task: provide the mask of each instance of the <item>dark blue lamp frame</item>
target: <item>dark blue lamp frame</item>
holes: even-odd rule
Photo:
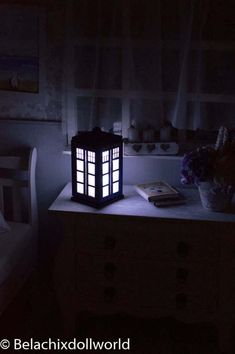
[[[72,138],[71,145],[72,171],[72,200],[81,203],[89,205],[97,208],[101,208],[104,206],[123,198],[123,150],[122,137],[114,134],[103,132],[98,128],[96,128],[92,131],[86,132],[80,132]]]

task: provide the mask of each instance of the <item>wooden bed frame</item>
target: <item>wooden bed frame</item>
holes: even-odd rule
[[[33,270],[37,260],[37,245],[38,223],[37,202],[35,180],[35,175],[37,156],[37,148],[33,148],[25,154],[17,154],[13,156],[0,156],[0,210],[6,218],[11,230],[0,235],[0,253],[2,248],[3,250],[0,257],[2,257],[3,265],[8,264],[8,256],[13,258],[9,262],[8,272],[6,272],[6,276],[0,278],[0,315],[10,303]],[[17,248],[17,258],[13,255]],[[24,240],[23,245],[19,240]]]

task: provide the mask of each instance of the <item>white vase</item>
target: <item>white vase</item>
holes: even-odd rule
[[[229,207],[230,206],[233,195],[233,193],[232,188],[226,187],[228,188],[224,188],[219,186],[212,182],[200,182],[199,186],[198,187],[202,205],[204,208],[212,211],[223,211]]]

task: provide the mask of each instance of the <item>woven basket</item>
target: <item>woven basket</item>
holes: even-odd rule
[[[202,205],[204,208],[212,211],[223,211],[229,208],[233,196],[233,192],[232,189],[226,188],[219,188],[216,184],[209,182],[201,182],[199,186],[198,187]]]

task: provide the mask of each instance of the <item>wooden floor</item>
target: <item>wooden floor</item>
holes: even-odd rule
[[[205,324],[190,325],[178,322],[170,318],[151,320],[140,320],[130,317],[122,315],[105,317],[96,317],[86,314],[82,314],[78,319],[75,337],[82,340],[87,337],[97,340],[115,340],[120,337],[124,340],[130,338],[131,350],[127,353],[140,354],[218,354],[216,330],[209,325]],[[36,277],[28,282],[22,290],[17,298],[3,314],[0,318],[0,328],[1,338],[22,338],[26,340],[31,337],[35,339],[59,338],[63,341],[62,328],[58,308],[56,304],[53,287],[41,281]]]

